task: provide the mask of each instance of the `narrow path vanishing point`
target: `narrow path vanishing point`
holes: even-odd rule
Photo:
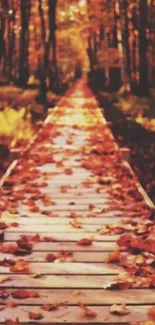
[[[149,232],[153,227],[152,215],[153,207],[139,192],[135,177],[124,163],[118,148],[98,106],[94,96],[87,86],[85,80],[80,80],[68,91],[66,95],[50,114],[44,126],[33,143],[16,165],[0,190],[1,194],[0,208],[2,212],[0,240],[0,249],[1,253],[0,264],[0,324],[5,324],[7,320],[14,320],[10,325],[37,323],[42,324],[82,324],[86,323],[103,324],[124,324],[148,320],[148,309],[155,304],[155,297],[153,289],[155,282],[153,271],[154,242]],[[148,247],[153,247],[151,251],[140,246],[141,235],[145,235]],[[127,304],[118,308],[113,304]],[[121,234],[128,234],[120,239]]]

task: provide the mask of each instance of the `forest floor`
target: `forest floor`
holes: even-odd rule
[[[131,152],[131,163],[132,167],[139,178],[140,182],[152,200],[155,202],[155,99],[154,92],[152,92],[152,96],[149,98],[140,98],[135,96],[131,94],[125,95],[118,93],[108,93],[102,92],[97,95],[101,105],[104,109],[105,116],[108,121],[112,122],[111,129],[120,148],[121,147],[128,147]]]

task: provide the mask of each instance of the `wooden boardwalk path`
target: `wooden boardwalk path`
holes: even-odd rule
[[[155,296],[154,292],[155,280],[154,266],[155,262],[155,240],[151,234],[152,229],[155,238],[155,232],[153,222],[153,207],[148,199],[142,196],[136,179],[126,165],[97,104],[95,98],[82,79],[72,88],[49,115],[43,127],[29,149],[24,152],[20,160],[14,163],[14,169],[5,181],[1,190],[1,196],[0,207],[2,216],[0,226],[0,324],[16,325],[20,324],[91,324],[127,324],[147,321],[149,317],[148,309],[155,305]],[[113,306],[114,304],[126,306]]]

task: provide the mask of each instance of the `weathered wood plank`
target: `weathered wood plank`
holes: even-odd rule
[[[102,221],[102,218],[113,218],[120,217],[124,218],[125,216],[129,217],[133,215],[133,212],[129,213],[126,213],[126,214],[121,211],[115,210],[117,211],[107,211],[106,209],[101,212],[97,212],[96,210],[98,209],[95,209],[95,210],[87,212],[85,211],[83,211],[79,213],[75,212],[79,217],[86,218],[94,218],[92,219],[100,218]],[[20,217],[24,216],[28,217],[37,218],[48,217],[48,215],[46,215],[46,212],[42,213],[40,212],[34,213],[27,211],[29,212],[24,213],[21,211],[20,210],[18,214]],[[70,212],[66,211],[61,211],[55,212],[51,211],[51,207],[49,207],[48,211],[50,212],[50,216],[52,213],[52,219],[53,217],[60,218],[68,217],[72,214]],[[10,213],[6,211],[1,215],[5,218],[8,219],[7,216],[11,214]],[[135,214],[136,216],[136,213]]]
[[[9,233],[13,232],[34,232],[38,233],[43,232],[51,232],[51,235],[55,233],[65,233],[63,232],[72,233],[79,233],[80,235],[81,229],[83,232],[92,233],[98,233],[103,225],[98,225],[93,224],[93,225],[88,224],[82,225],[82,228],[76,228],[72,226],[72,225],[68,223],[69,224],[62,224],[64,225],[58,224],[49,224],[41,225],[43,224],[37,225],[31,224],[31,226],[27,224],[21,224],[17,227],[10,227],[6,229],[6,233],[9,232]],[[109,224],[113,224],[113,220],[111,219],[109,222]],[[105,225],[108,224],[108,220],[105,220]],[[114,221],[117,222],[117,220]]]
[[[54,196],[52,196],[49,188],[49,191],[46,188],[46,192],[49,192],[51,198],[51,202],[52,201],[56,204],[54,205],[67,206],[71,204],[71,203],[78,207],[85,206],[90,206],[88,205],[92,204],[98,207],[98,206],[102,205],[104,209],[104,205],[108,206],[107,205],[109,204],[107,200],[107,198],[102,197],[101,199],[99,198],[83,198],[79,197],[75,198],[61,198],[61,192],[59,196],[60,197],[58,197],[54,199]],[[45,192],[43,191],[42,191],[43,193]]]
[[[70,275],[70,274],[87,275],[102,275],[107,274],[111,275],[118,274],[124,269],[116,265],[111,264],[102,264],[102,265],[90,263],[75,263],[71,262],[67,263],[67,262],[62,263],[57,261],[55,262],[49,263],[41,262],[43,263],[37,262],[30,262],[29,266],[30,270],[31,273],[57,275],[55,274],[61,275],[65,274]],[[10,274],[12,273],[8,268],[1,266],[0,267],[0,274],[7,273],[5,274]],[[20,273],[24,273],[26,272],[22,272]]]
[[[109,253],[107,252],[90,252],[86,251],[88,252],[72,252],[72,255],[68,259],[74,262],[95,263],[102,263],[102,266]],[[45,262],[47,254],[47,252],[35,251],[34,253],[33,251],[30,255],[22,256],[22,261],[23,260],[34,262]],[[12,255],[10,254],[1,254],[1,261],[4,257],[6,259],[12,259]],[[17,256],[13,256],[13,260],[16,261],[20,259],[21,259],[21,257]],[[59,256],[59,252],[52,252],[60,259],[61,251],[60,254]],[[11,244],[12,244],[12,242],[8,243]],[[62,258],[63,260],[63,255]]]
[[[26,217],[14,218],[13,220],[21,225],[31,225],[33,226],[37,224],[38,225],[67,225],[71,222],[72,222],[74,218],[66,217],[59,218],[59,216],[57,217],[40,217],[36,218],[32,217]],[[98,225],[99,227],[103,225],[118,224],[119,222],[121,223],[126,220],[121,218],[122,217],[114,217],[109,220],[109,218],[104,218],[106,217],[100,218],[96,217],[92,218],[87,218],[80,216],[81,217],[77,218],[77,223],[80,223],[83,228],[83,225]],[[2,218],[0,219],[6,221],[8,225],[12,223],[12,220],[8,220],[7,218]],[[134,221],[138,221],[138,219],[134,219]]]
[[[97,307],[92,308],[96,313],[96,317],[90,317],[85,315],[83,311],[80,307],[72,307],[64,306],[60,307],[57,311],[47,312],[41,309],[40,307],[36,306],[30,307],[32,306],[26,306],[22,307],[17,307],[12,309],[8,308],[5,310],[1,311],[0,324],[4,323],[6,319],[8,319],[10,311],[11,313],[11,320],[15,320],[18,314],[19,322],[26,323],[30,322],[29,316],[29,312],[34,312],[36,313],[41,311],[43,318],[37,322],[34,323],[43,324],[51,323],[51,319],[53,323],[61,324],[65,323],[74,324],[85,324],[83,323],[89,324],[93,323],[97,324],[110,323],[122,324],[127,323],[132,321],[133,322],[144,321],[148,320],[148,310],[149,306],[128,306],[130,313],[127,315],[121,316],[110,313],[109,307],[105,306]]]
[[[50,209],[52,212],[59,211],[63,211],[67,213],[68,212],[74,212],[78,213],[82,212],[83,213],[84,211],[88,213],[88,212],[90,213],[89,203],[88,205],[71,205],[67,204],[65,205],[52,205],[50,208]],[[98,204],[96,207],[96,211],[98,211],[102,212],[103,209],[107,209],[108,212],[109,205],[107,204]],[[21,212],[23,213],[25,212],[26,214],[29,210],[27,206],[22,205],[20,208]],[[49,207],[45,207],[43,204],[39,207],[46,213],[46,211],[49,211]],[[95,209],[94,210],[95,212]]]
[[[60,302],[65,302],[69,305],[77,305],[81,301],[86,304],[91,305],[103,305],[120,304],[124,303],[134,305],[155,304],[155,299],[154,290],[142,289],[122,290],[124,291],[118,290],[114,291],[100,289],[96,290],[88,289],[83,290],[83,289],[79,290],[67,289],[52,289],[54,290],[35,289],[39,296],[35,301],[35,305],[50,304],[54,304]],[[29,298],[22,300],[16,299],[12,299],[17,303],[23,305],[34,305],[34,298]],[[0,304],[2,305],[9,301],[10,301],[12,293],[16,291],[16,289],[7,289],[9,296],[4,302],[4,299],[0,299]]]
[[[83,238],[91,238],[94,240],[94,244],[96,242],[113,242],[117,240],[120,236],[121,235],[98,235],[95,233],[86,233],[82,232],[78,233],[70,233],[66,232],[62,233],[44,233],[40,232],[39,235],[41,236],[41,240],[45,242],[44,237],[52,237],[54,242],[54,240],[61,243],[62,242],[76,242]],[[5,241],[9,241],[9,242],[13,241],[17,241],[21,236],[26,235],[31,236],[36,235],[36,232],[32,233],[25,232],[23,233],[16,233],[10,232],[12,233],[7,232],[9,233],[5,233],[4,238],[5,236]]]
[[[100,252],[107,251],[112,251],[118,248],[117,244],[114,242],[98,242],[94,241],[92,245],[88,246],[81,246],[76,244],[76,240],[74,237],[74,241],[71,241],[70,236],[70,235],[65,234],[65,237],[68,236],[68,241],[64,241],[62,233],[62,241],[60,240],[56,242],[53,241],[56,239],[55,233],[52,237],[53,242],[47,242],[46,239],[42,242],[36,243],[34,244],[33,249],[35,251],[59,251],[63,250],[68,251],[92,251],[90,252],[97,251],[102,251]],[[13,240],[17,240],[20,238],[21,232],[20,234],[16,233],[8,233],[8,238],[10,242],[11,238]],[[51,233],[43,233],[39,235],[42,235],[51,238]],[[24,233],[24,235],[36,235],[36,233]],[[86,238],[91,238],[91,236],[90,236]]]
[[[116,279],[116,275],[104,275],[100,276],[88,275],[44,275],[40,278],[33,278],[33,274],[21,275],[23,274],[15,275],[13,273],[10,277],[11,279],[1,284],[1,288],[33,288],[54,289],[58,288],[67,289],[100,289],[107,285]]]

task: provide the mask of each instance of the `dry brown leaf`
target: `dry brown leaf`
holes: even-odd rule
[[[72,169],[70,168],[65,168],[64,171],[65,174],[68,175],[72,175],[73,173]]]
[[[125,304],[121,305],[117,305],[115,304],[111,306],[110,309],[110,313],[120,315],[126,315],[130,313],[130,311],[126,306]]]
[[[10,281],[12,281],[11,277],[7,276],[1,276],[0,279],[0,284]]]
[[[120,261],[120,251],[118,250],[115,251],[110,253],[109,254],[105,261],[107,263],[116,263]]]
[[[96,317],[97,316],[97,312],[89,308],[84,304],[83,303],[79,303],[80,308],[82,309],[85,315],[86,316],[92,318]]]
[[[44,276],[44,274],[39,273],[37,274],[33,274],[32,278],[37,279],[38,279]]]
[[[76,218],[72,220],[72,222],[71,220],[69,224],[74,228],[79,229],[83,228],[82,227],[82,226],[81,222],[77,219]]]
[[[10,271],[14,273],[29,273],[30,271],[30,266],[28,261],[20,260],[16,262],[15,265],[10,268]]]
[[[64,194],[67,193],[69,188],[67,187],[69,186],[61,186],[60,189],[60,193]]]
[[[9,308],[13,308],[18,306],[18,305],[15,301],[11,300],[7,302],[6,306]]]
[[[54,304],[45,304],[41,306],[41,310],[42,309],[46,311],[55,311],[59,309],[59,307],[65,305],[62,303],[56,303]]]

